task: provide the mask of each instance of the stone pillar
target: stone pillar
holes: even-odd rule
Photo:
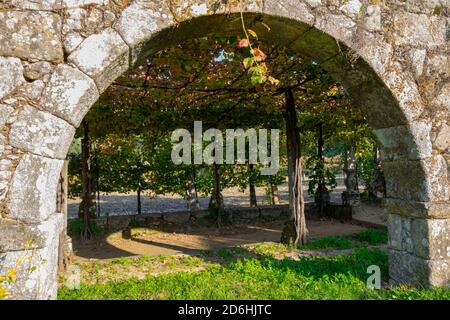
[[[4,284],[8,294],[6,298],[11,299],[55,299],[57,294],[57,278],[58,258],[57,254],[58,250],[58,239],[61,229],[63,218],[62,214],[53,214],[50,218],[43,222],[36,224],[21,224],[10,221],[2,221],[0,224],[0,274],[6,274],[11,270],[17,271],[16,278],[12,281]]]
[[[64,215],[56,212],[56,187],[63,161],[29,154],[23,154],[15,170],[12,178],[8,214],[0,220],[0,274],[6,274],[12,270],[16,272],[16,278],[2,285],[7,289],[9,299],[51,299],[56,297],[57,291],[56,277],[58,265],[58,248],[59,238],[64,222]]]
[[[449,193],[447,181],[447,168],[442,156],[435,156],[427,159],[414,161],[391,161],[383,164],[386,173],[387,185],[387,193],[386,206],[390,213],[388,217],[389,243],[389,269],[391,283],[405,283],[416,285],[448,287],[450,283],[450,205],[448,199]],[[426,180],[419,180],[420,171],[425,171]]]

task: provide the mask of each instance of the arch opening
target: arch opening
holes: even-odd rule
[[[280,17],[277,9],[270,15],[265,13],[245,13],[247,27],[254,29],[264,42],[281,44],[305,56],[317,60],[320,65],[342,83],[357,105],[362,109],[382,148],[383,167],[387,178],[387,205],[391,213],[389,222],[390,244],[390,275],[396,281],[448,286],[449,276],[446,253],[448,246],[446,231],[448,227],[445,205],[448,200],[448,187],[435,183],[439,178],[447,175],[445,161],[432,156],[432,148],[429,139],[431,124],[417,118],[414,109],[408,107],[420,101],[413,89],[408,90],[397,85],[403,79],[397,71],[391,72],[387,69],[390,64],[389,58],[382,60],[378,55],[384,50],[373,52],[369,40],[353,43],[348,47],[340,40],[342,30],[336,30],[336,38],[308,24],[305,19]],[[239,14],[201,16],[157,32],[146,30],[145,36],[134,31],[123,21],[85,39],[67,58],[67,62],[56,67],[37,106],[24,106],[9,130],[9,144],[23,153],[15,167],[5,215],[19,225],[25,224],[32,235],[37,235],[39,256],[54,256],[58,245],[57,229],[64,224],[56,213],[54,194],[60,170],[75,130],[88,110],[106,88],[131,65],[135,65],[156,51],[177,43],[181,39],[196,38],[211,34],[236,35],[242,31]],[[55,295],[56,284],[53,280],[56,274],[55,259],[49,259],[38,278],[23,278],[32,284],[24,297],[51,297]],[[13,263],[26,248],[19,245],[14,248],[8,248],[3,256],[3,268]],[[170,25],[172,20],[168,18],[160,26]],[[129,19],[133,16],[133,10],[129,10],[130,16],[122,15]],[[404,98],[405,91],[411,94]],[[31,130],[34,124],[38,130]],[[382,46],[382,41],[374,46]],[[437,236],[433,232],[439,229]]]

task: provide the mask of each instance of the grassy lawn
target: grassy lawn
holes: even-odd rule
[[[348,249],[362,247],[379,245],[386,244],[388,240],[388,234],[386,229],[370,229],[357,233],[357,234],[345,236],[332,236],[322,237],[321,239],[315,240],[309,242],[305,245],[299,248],[310,249]]]
[[[371,265],[379,265],[384,280],[388,279],[387,266],[387,256],[382,250],[363,247],[385,243],[385,231],[370,230],[353,236],[343,237],[327,237],[311,242],[306,246],[297,249],[277,244],[265,244],[203,252],[195,256],[185,256],[122,258],[104,262],[90,262],[81,264],[83,282],[80,289],[72,290],[63,287],[59,290],[58,299],[253,299],[450,299],[450,290],[413,288],[404,286],[386,287],[380,290],[366,288],[367,267]],[[325,248],[324,254],[308,256],[304,253]],[[356,248],[347,254],[338,254],[335,249],[349,249]]]

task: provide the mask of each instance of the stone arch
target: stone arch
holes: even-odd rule
[[[2,219],[0,223],[0,271],[5,270],[29,250],[24,244],[31,239],[38,272],[21,275],[14,290],[18,297],[33,298],[55,297],[56,255],[63,216],[56,212],[55,191],[59,172],[76,128],[88,110],[110,83],[147,54],[183,39],[215,33],[232,34],[240,33],[240,7],[244,3],[247,24],[266,40],[287,45],[302,54],[311,56],[343,83],[354,99],[364,110],[382,148],[383,164],[387,179],[389,219],[390,275],[393,281],[448,286],[450,279],[450,243],[448,238],[450,226],[449,195],[449,106],[450,96],[447,18],[441,14],[445,7],[438,4],[416,4],[393,0],[372,4],[364,0],[336,1],[316,0],[242,1],[236,6],[207,1],[184,1],[178,6],[169,5],[172,1],[143,0],[111,2],[107,0],[85,0],[78,3],[68,0],[27,1],[9,0],[0,16],[0,74],[8,74],[0,80],[0,122],[2,126],[0,193],[2,204]],[[270,26],[271,31],[267,31],[261,21]],[[433,79],[437,71],[440,78]]]

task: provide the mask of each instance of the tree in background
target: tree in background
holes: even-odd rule
[[[282,177],[260,177],[254,174],[258,170],[246,164],[243,169],[236,166],[174,165],[170,160],[170,144],[168,140],[171,131],[178,128],[192,129],[194,120],[202,120],[204,129],[248,128],[252,127],[279,128],[289,135],[286,151],[281,162],[287,167],[288,162],[297,164],[294,170],[289,169],[290,191],[297,193],[293,221],[298,221],[293,242],[307,240],[302,233],[306,230],[302,207],[301,177],[302,156],[317,160],[311,161],[312,181],[316,178],[320,185],[330,188],[334,183],[327,184],[327,169],[324,153],[335,135],[343,129],[342,118],[353,116],[348,98],[340,85],[335,81],[312,60],[296,55],[287,48],[261,43],[250,31],[244,38],[232,37],[207,37],[187,41],[144,58],[136,68],[118,79],[102,96],[86,117],[91,137],[97,147],[95,152],[101,175],[115,175],[100,180],[99,189],[133,191],[138,193],[138,200],[144,188],[154,194],[165,193],[180,194],[188,200],[192,208],[197,208],[197,194],[207,194],[220,205],[220,191],[229,186],[241,186],[254,190],[257,185],[269,186],[272,203],[276,203],[276,184],[284,181]],[[128,176],[116,174],[117,170],[102,168],[110,165],[131,170]],[[130,140],[147,138],[145,146],[146,150],[137,143],[125,143],[129,136]],[[255,192],[251,192],[250,205],[257,205]],[[240,182],[235,177],[239,171],[243,171]],[[322,132],[317,139],[317,130],[320,126]],[[113,146],[117,139],[120,150]],[[113,153],[103,154],[107,149]]]

